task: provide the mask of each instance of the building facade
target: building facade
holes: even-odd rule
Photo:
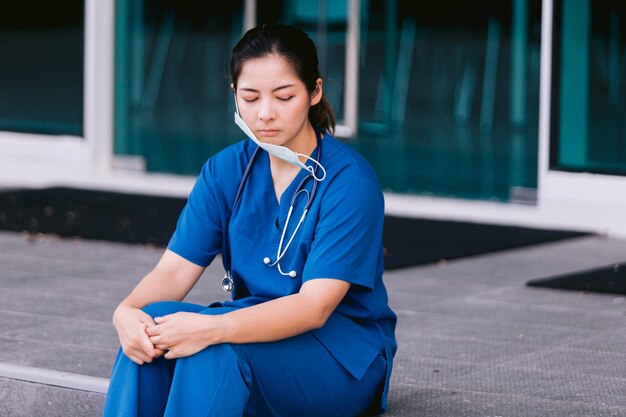
[[[375,168],[384,187],[388,214],[592,231],[626,237],[626,5],[622,1],[598,0],[448,0],[426,4],[409,0],[240,0],[218,5],[187,0],[70,0],[36,9],[23,5],[0,16],[0,188],[66,186],[186,197],[203,162],[220,149],[244,137],[232,121],[234,106],[228,80],[228,61],[231,48],[245,30],[259,23],[293,23],[308,32],[318,45],[325,90],[339,118],[336,135],[362,153]]]

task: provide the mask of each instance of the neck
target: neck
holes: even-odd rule
[[[287,144],[284,145],[294,152],[305,155],[310,155],[317,146],[317,136],[313,127],[309,123],[296,137],[295,137]],[[270,161],[273,168],[283,171],[299,170],[299,168],[285,161],[270,154]],[[301,161],[306,163],[306,158],[300,157]]]

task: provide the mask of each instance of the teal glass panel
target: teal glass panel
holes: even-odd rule
[[[241,132],[233,122],[234,106],[229,78],[229,60],[231,49],[243,33],[243,1],[221,2],[218,8],[211,2],[179,1],[117,0],[116,8],[115,154],[143,157],[148,171],[196,175],[207,158],[224,147],[242,138]]]
[[[537,181],[541,0],[497,0],[421,2],[410,0],[362,0],[360,25],[359,130],[355,138],[345,140],[370,161],[376,170],[385,190],[393,192],[502,201],[532,202],[536,193]],[[318,44],[322,75],[325,79],[325,90],[341,121],[343,110],[343,99],[347,21],[347,1],[259,0],[258,20],[264,23],[277,22],[295,24],[306,30]]]
[[[55,135],[65,134],[83,136],[83,111],[84,9],[83,0],[67,0],[60,2],[15,2],[6,2],[0,15],[0,130]]]
[[[474,2],[443,0],[435,4],[403,0],[362,0],[360,26],[359,129],[355,138],[344,140],[363,154],[375,168],[386,191],[500,201],[521,201],[536,191],[539,93],[540,0],[482,0]],[[116,154],[144,156],[149,171],[195,174],[206,157],[243,136],[232,122],[232,99],[227,80],[227,62],[231,49],[242,33],[242,2],[217,10],[191,2],[153,2],[137,0],[117,3],[116,102]],[[282,22],[297,25],[309,33],[318,46],[325,91],[334,107],[339,121],[343,118],[347,21],[347,0],[258,0],[256,20],[260,23]]]
[[[553,95],[551,145],[551,169],[580,172],[587,172],[618,175],[626,175],[626,3],[621,1],[597,0],[564,0],[555,2],[554,36]]]
[[[294,25],[305,31],[315,43],[318,51],[319,69],[324,81],[324,93],[333,106],[339,124],[343,118],[344,85],[347,23],[347,0],[258,0],[258,6],[257,19],[259,23],[278,23]]]
[[[360,133],[353,143],[374,165],[385,189],[394,192],[462,198],[532,203],[536,194],[537,180],[541,2],[537,0],[501,0],[418,2],[407,0],[370,0],[363,3],[361,40],[360,107]]]

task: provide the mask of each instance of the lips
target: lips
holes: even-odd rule
[[[264,129],[259,131],[260,135],[266,137],[272,137],[277,135],[279,131],[280,130],[268,129]]]

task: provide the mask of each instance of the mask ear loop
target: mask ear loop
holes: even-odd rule
[[[315,163],[322,170],[323,174],[324,175],[320,178],[317,177],[315,171],[314,167],[310,166],[307,166],[307,169],[316,181],[320,182],[324,180],[326,176],[326,172],[325,168],[321,165],[321,163],[307,155],[297,153],[299,154],[296,155],[301,156],[302,156]]]

